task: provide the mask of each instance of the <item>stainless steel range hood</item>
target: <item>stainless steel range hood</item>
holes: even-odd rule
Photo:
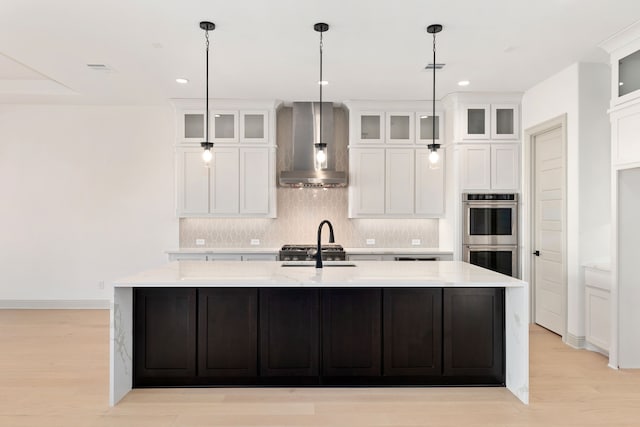
[[[328,169],[318,171],[314,169],[314,144],[319,142],[319,126],[320,104],[309,102],[293,102],[293,166],[291,170],[281,172],[279,178],[279,185],[286,187],[315,187],[320,188],[343,187],[347,185],[347,176],[345,172],[335,171],[334,117],[333,104],[329,102],[322,102],[322,126],[323,142],[327,143],[328,157]]]

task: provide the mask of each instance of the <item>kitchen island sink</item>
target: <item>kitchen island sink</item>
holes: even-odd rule
[[[437,261],[427,263],[326,261],[323,269],[316,269],[313,261],[243,263],[231,262],[181,261],[115,282],[111,316],[111,379],[110,402],[113,406],[134,387],[335,386],[505,386],[524,403],[528,403],[528,286],[526,282],[463,262]]]

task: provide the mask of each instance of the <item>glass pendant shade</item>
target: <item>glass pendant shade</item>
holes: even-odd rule
[[[211,163],[213,156],[211,149],[205,149],[202,154],[202,158],[206,165],[208,165]]]
[[[327,160],[327,149],[326,144],[321,143],[314,145],[314,162],[316,170],[320,170],[327,169],[328,165]]]

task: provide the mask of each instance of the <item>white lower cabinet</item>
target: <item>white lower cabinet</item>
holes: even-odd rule
[[[215,146],[211,166],[206,168],[202,160],[202,149],[198,147],[179,147],[176,152],[177,194],[177,213],[179,217],[198,216],[207,216],[230,217],[238,216],[251,217],[275,217],[275,186],[273,152],[273,148],[244,148]]]
[[[433,169],[429,168],[428,149],[398,148],[351,148],[350,155],[349,218],[418,218],[437,217],[444,215],[444,168]],[[440,153],[444,156],[444,150]]]
[[[519,144],[468,144],[459,146],[461,174],[461,184],[462,190],[512,190],[517,191],[519,187]]]
[[[188,261],[192,260],[197,261],[278,261],[278,253],[191,253],[185,252],[181,253],[175,252],[169,252],[169,261]]]

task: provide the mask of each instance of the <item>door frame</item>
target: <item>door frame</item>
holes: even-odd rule
[[[562,295],[562,303],[564,310],[563,323],[561,332],[562,340],[566,343],[567,335],[568,311],[568,296],[567,211],[567,115],[566,113],[525,129],[523,153],[523,193],[521,201],[522,223],[521,221],[522,250],[521,263],[522,279],[530,284],[530,323],[535,323],[535,272],[533,260],[533,247],[535,240],[535,194],[534,190],[535,178],[535,156],[533,145],[537,136],[558,128],[561,130],[563,165],[564,171],[563,202],[563,219],[564,225],[562,235],[563,267],[562,273],[564,284]]]

